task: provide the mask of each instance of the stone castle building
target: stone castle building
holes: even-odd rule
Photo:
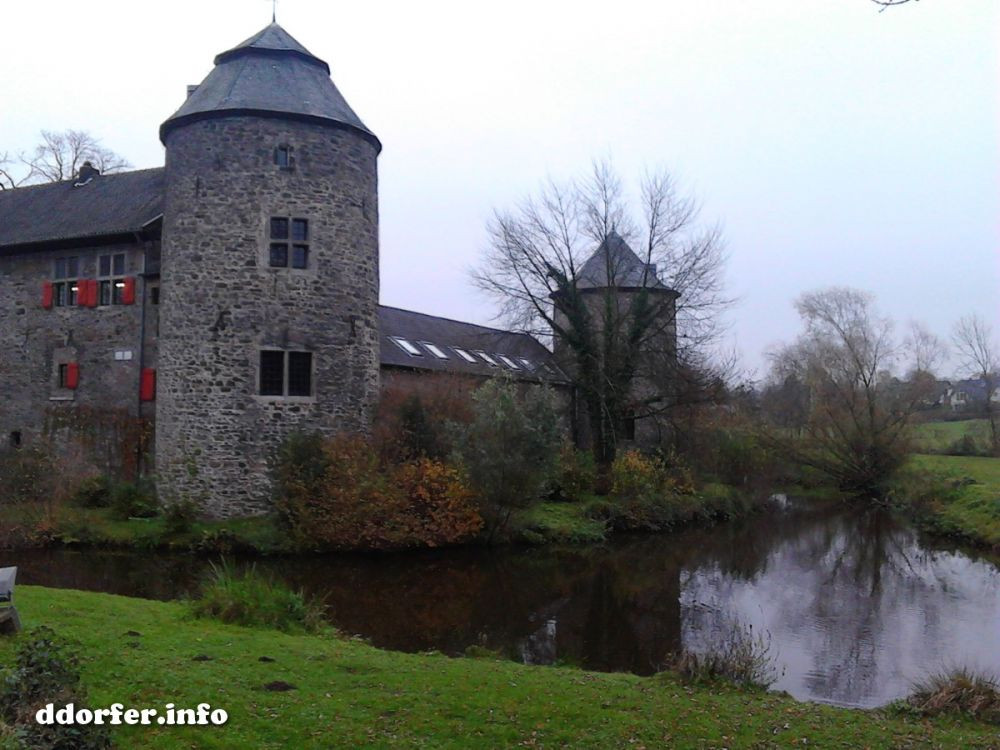
[[[336,89],[327,66],[275,23],[215,59],[215,67],[159,129],[166,154],[164,167],[104,176],[87,164],[73,180],[0,192],[0,438],[14,448],[65,433],[95,447],[129,440],[137,429],[144,439],[136,460],[155,473],[162,500],[195,499],[210,514],[226,516],[260,512],[268,505],[267,461],[282,437],[294,431],[368,431],[381,387],[435,372],[480,379],[502,372],[523,380],[566,383],[550,352],[533,337],[379,305],[379,265],[377,159],[382,145]]]

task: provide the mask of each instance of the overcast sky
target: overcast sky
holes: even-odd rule
[[[653,2],[356,3],[279,0],[278,23],[331,67],[334,81],[366,124],[380,137],[381,302],[475,322],[490,322],[494,312],[467,279],[486,244],[485,224],[495,208],[508,208],[550,176],[559,180],[584,174],[593,158],[610,156],[626,178],[648,167],[669,167],[702,201],[704,218],[722,222],[730,256],[727,285],[740,302],[732,314],[732,339],[749,366],[761,370],[762,352],[798,331],[792,300],[803,291],[836,284],[870,290],[896,320],[921,319],[943,337],[960,316],[977,310],[1000,329],[1000,159],[998,154],[999,4],[994,0],[920,0],[880,13],[869,0],[664,0]],[[157,127],[183,102],[185,87],[206,77],[215,54],[240,42],[270,22],[271,0],[33,2],[4,3],[4,71],[0,79],[0,151],[33,147],[40,129],[87,129],[140,168],[163,165]]]

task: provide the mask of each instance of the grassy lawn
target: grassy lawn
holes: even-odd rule
[[[184,605],[65,590],[25,587],[18,589],[19,607],[27,627],[44,623],[79,642],[84,659],[83,676],[92,706],[161,707],[168,702],[187,708],[204,701],[227,710],[231,718],[225,727],[118,727],[114,738],[122,748],[252,748],[429,747],[758,748],[805,746],[826,748],[995,747],[1000,745],[998,728],[955,719],[924,720],[900,713],[851,710],[804,703],[773,694],[747,693],[724,687],[686,687],[669,677],[642,678],[624,674],[600,674],[565,668],[524,666],[504,661],[405,654],[378,650],[359,641],[325,636],[295,636],[192,619]],[[14,639],[0,638],[0,664],[8,663],[14,651]],[[276,680],[291,682],[298,688],[287,692],[267,692],[261,686]],[[274,663],[259,662],[261,655],[275,659]],[[200,654],[212,660],[193,661]]]
[[[989,444],[989,427],[986,419],[971,419],[966,420],[947,422],[927,422],[916,426],[915,433],[917,448],[922,453],[943,453],[963,437],[969,435],[973,437],[981,447]]]
[[[928,470],[957,479],[970,479],[975,481],[962,487],[955,498],[949,502],[935,503],[931,508],[931,526],[937,531],[961,536],[1000,549],[1000,458],[929,455],[916,455],[911,461],[917,469]]]
[[[178,532],[169,530],[163,516],[146,519],[116,519],[108,508],[82,508],[67,504],[52,508],[27,504],[0,507],[0,529],[21,527],[37,538],[71,544],[148,549],[158,548],[228,552],[234,549],[250,550],[265,554],[295,551],[273,517],[266,516],[218,521],[195,521],[188,529]]]

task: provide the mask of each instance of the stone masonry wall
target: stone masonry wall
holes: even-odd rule
[[[231,117],[190,123],[171,131],[167,138],[166,188],[161,275],[160,361],[157,409],[157,466],[159,495],[167,502],[193,499],[209,514],[224,517],[264,512],[270,505],[269,460],[284,437],[294,430],[368,432],[378,393],[378,226],[376,148],[353,130],[266,118]],[[312,397],[259,396],[259,353],[262,348],[312,352],[313,358]],[[309,219],[309,269],[268,267],[268,221],[273,216]],[[295,166],[288,170],[274,164],[274,148],[291,146]]]
[[[39,446],[49,437],[57,449],[84,448],[76,454],[99,470],[112,472],[119,468],[121,457],[112,454],[117,446],[102,444],[122,437],[107,433],[140,414],[139,392],[142,310],[148,299],[142,274],[145,253],[154,243],[131,243],[56,250],[34,250],[0,256],[0,388],[0,451],[10,446],[17,433],[23,446]],[[79,278],[97,278],[99,255],[125,253],[125,275],[137,278],[135,304],[88,307],[70,306],[42,308],[42,285],[53,278],[56,258],[78,257]],[[79,364],[79,386],[74,390],[58,387],[58,364],[72,362]],[[146,366],[155,367],[156,342],[147,329]],[[141,414],[152,419],[152,404],[143,404]]]

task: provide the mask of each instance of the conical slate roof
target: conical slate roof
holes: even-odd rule
[[[577,287],[581,289],[617,287],[624,288],[645,288],[668,290],[659,279],[654,265],[649,270],[628,244],[618,233],[612,230],[593,254],[582,266],[578,275]]]
[[[326,62],[314,56],[279,25],[273,23],[235,47],[216,56],[215,67],[178,110],[160,126],[160,138],[164,143],[168,133],[178,126],[199,120],[236,115],[248,115],[294,119],[353,129],[372,141],[381,150],[379,141],[354,112],[331,80],[329,67]]]

